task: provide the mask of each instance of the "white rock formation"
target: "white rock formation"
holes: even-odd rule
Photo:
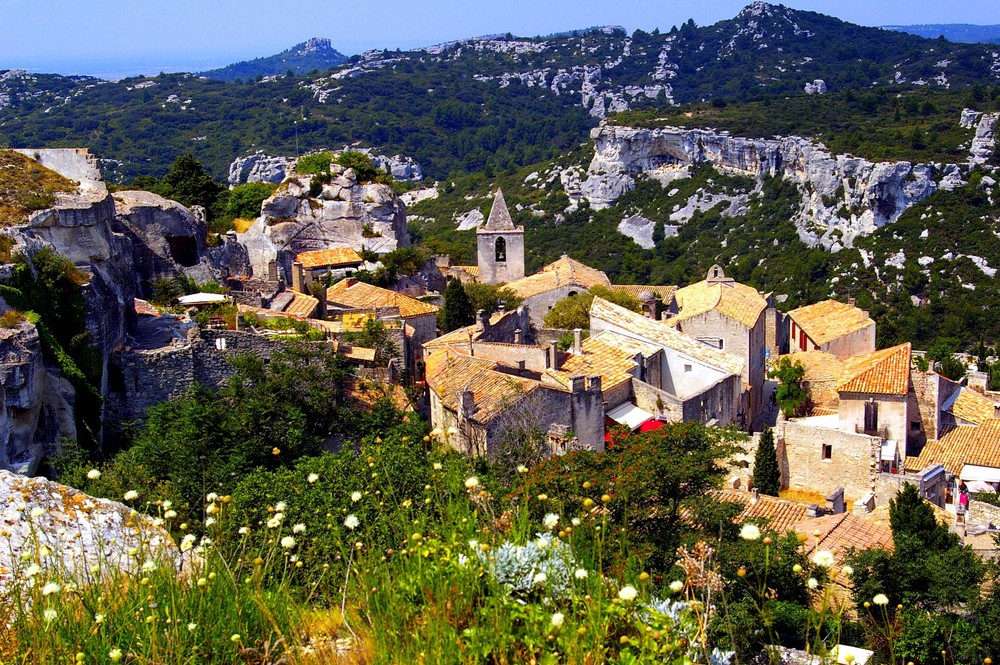
[[[815,95],[827,93],[827,85],[823,79],[817,79],[812,82],[805,84],[804,91],[809,95]]]
[[[987,162],[993,154],[995,147],[995,128],[998,118],[1000,118],[1000,113],[987,113],[982,115],[976,128],[976,133],[970,149],[970,164],[983,164]]]
[[[12,590],[57,581],[63,585],[70,580],[86,581],[97,580],[116,569],[135,573],[147,559],[163,565],[179,565],[179,549],[165,529],[154,524],[152,518],[132,513],[128,506],[113,501],[91,497],[75,489],[40,478],[29,478],[0,470],[0,598]],[[39,556],[38,550],[43,546],[51,552],[48,556]],[[137,548],[142,556],[129,556],[128,550]],[[29,568],[34,561],[40,562],[38,571]],[[96,575],[90,571],[95,566],[102,568]],[[21,560],[20,554],[29,554],[29,560]]]
[[[351,168],[340,174],[341,167],[334,165],[331,170],[340,173],[313,198],[308,195],[311,180],[310,176],[297,176],[286,179],[273,196],[263,202],[261,214],[246,232],[237,237],[247,249],[254,275],[267,275],[268,262],[276,259],[281,268],[290,272],[292,259],[300,252],[345,246],[385,253],[410,244],[406,223],[406,207],[387,185],[374,183],[360,184]]]
[[[235,159],[230,166],[228,180],[230,186],[250,182],[279,183],[283,181],[289,168],[295,162],[294,158],[278,156],[268,156],[262,151],[258,151],[251,155]]]
[[[622,220],[616,229],[624,235],[630,238],[637,244],[644,249],[652,249],[656,246],[653,240],[653,235],[655,228],[655,222],[639,215],[633,215]]]
[[[474,209],[464,214],[456,216],[457,230],[464,231],[476,229],[484,223],[485,219],[483,213],[478,209]]]
[[[803,185],[801,206],[797,221],[803,241],[829,248],[838,243],[850,247],[854,238],[893,221],[911,205],[932,195],[938,188],[932,165],[904,162],[873,163],[865,159],[842,155],[832,156],[822,145],[797,137],[770,139],[746,139],[711,130],[671,127],[648,129],[603,125],[591,131],[596,153],[587,170],[587,178],[578,185],[579,196],[589,198],[594,208],[605,207],[634,184],[634,175],[658,170],[684,168],[707,161],[720,171],[756,177],[781,176]],[[575,192],[568,186],[566,190],[572,201]],[[564,176],[564,184],[573,184],[573,178]]]

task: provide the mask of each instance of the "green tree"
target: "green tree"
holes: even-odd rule
[[[773,432],[771,428],[765,427],[761,435],[755,457],[753,481],[755,487],[760,493],[772,496],[779,496],[780,490],[780,472],[778,464]]]
[[[176,201],[185,206],[199,205],[208,210],[212,208],[219,197],[225,190],[223,186],[215,182],[204,170],[201,163],[191,155],[181,155],[175,159],[169,171],[160,182],[162,189],[163,195]]]
[[[549,328],[568,329],[590,329],[590,324],[589,312],[595,296],[636,312],[642,312],[641,303],[634,297],[626,293],[612,290],[602,286],[594,286],[589,291],[567,296],[556,303],[545,315],[543,321],[545,326]]]
[[[491,315],[499,310],[500,305],[503,304],[506,310],[514,310],[524,301],[515,291],[503,285],[479,283],[470,283],[463,286],[475,313],[482,309],[487,315]]]
[[[802,384],[805,369],[801,363],[792,361],[786,357],[782,357],[779,361],[777,366],[769,375],[780,382],[777,391],[776,398],[778,406],[786,418],[790,418],[802,412],[808,403],[808,394]]]
[[[453,278],[449,282],[444,295],[444,304],[439,313],[438,324],[443,332],[448,332],[472,324],[475,320],[475,314],[467,294],[460,280]]]
[[[901,536],[910,536],[922,542],[930,549],[943,550],[958,544],[958,536],[949,532],[948,528],[938,523],[931,505],[922,499],[916,486],[906,482],[889,504],[890,524],[895,539]]]
[[[257,182],[236,185],[230,192],[225,209],[225,216],[229,219],[239,218],[252,219],[260,215],[262,202],[274,192],[276,186],[267,183]]]
[[[390,358],[399,357],[399,349],[383,323],[374,319],[367,319],[362,330],[357,332],[346,332],[341,335],[341,339],[348,343],[376,350],[375,361],[379,363],[386,363]]]

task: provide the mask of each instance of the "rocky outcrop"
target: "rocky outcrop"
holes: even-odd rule
[[[231,186],[249,182],[281,183],[290,175],[297,159],[292,157],[278,156],[269,156],[260,150],[251,155],[235,159],[230,165],[228,181]],[[358,150],[371,158],[374,166],[387,172],[396,180],[405,181],[421,181],[423,177],[422,167],[413,158],[401,155],[386,156],[373,154],[372,149],[365,148]]]
[[[34,213],[25,223],[6,229],[18,250],[30,258],[46,245],[68,258],[89,278],[82,288],[87,307],[86,324],[92,342],[101,360],[102,373],[99,391],[107,395],[109,383],[108,363],[113,351],[126,343],[135,323],[132,248],[130,239],[113,231],[115,206],[90,156],[85,150],[29,150],[24,153],[39,158],[68,177],[79,176],[80,187],[76,193],[57,195],[54,207]],[[0,465],[30,470],[39,462],[42,453],[55,449],[62,437],[75,438],[74,412],[75,400],[73,388],[41,354],[37,330],[28,322],[0,332],[0,371],[3,375],[4,402],[0,420]]]
[[[375,183],[360,184],[353,170],[333,165],[330,170],[335,174],[331,182],[322,186],[313,198],[309,196],[311,181],[310,176],[297,176],[286,180],[272,197],[264,201],[261,215],[246,232],[237,237],[246,247],[254,275],[266,275],[268,262],[275,259],[283,270],[290,271],[292,259],[300,252],[344,246],[384,253],[410,244],[406,223],[406,207],[387,185]]]
[[[282,182],[295,159],[290,157],[268,156],[262,151],[258,151],[246,157],[239,157],[232,162],[229,171],[228,181],[231,186],[249,182],[262,182],[276,184]]]
[[[995,128],[998,118],[1000,118],[1000,113],[988,113],[982,115],[976,127],[976,132],[970,148],[970,165],[983,164],[987,162],[994,153],[995,145]]]
[[[140,297],[147,298],[152,295],[152,284],[159,279],[175,277],[183,273],[200,282],[219,280],[205,254],[206,225],[202,209],[190,210],[178,203],[147,191],[119,191],[114,194],[115,215],[112,228],[132,240],[135,288]]]
[[[33,473],[37,465],[47,452],[62,438],[74,439],[76,435],[73,409],[75,398],[73,387],[55,369],[45,364],[36,327],[25,321],[15,328],[0,329],[0,381],[4,387],[0,394],[0,469],[13,469],[20,472]]]
[[[96,566],[102,575],[112,575],[114,570],[135,574],[146,562],[173,567],[181,562],[179,549],[167,531],[152,518],[138,514],[122,503],[91,497],[78,490],[40,478],[27,478],[0,469],[0,598],[11,591],[20,592],[32,586],[55,582],[63,586],[72,579],[78,582],[95,579],[93,572]],[[128,554],[133,549],[139,553],[135,556]]]
[[[861,158],[830,154],[824,146],[799,137],[768,139],[748,139],[706,129],[687,129],[676,127],[648,129],[603,125],[592,131],[596,153],[588,168],[588,176],[579,187],[579,197],[591,199],[592,207],[605,207],[617,197],[616,193],[630,190],[637,174],[684,168],[707,161],[720,171],[756,177],[775,176],[788,178],[802,185],[802,202],[797,221],[801,235],[806,242],[834,249],[852,244],[854,238],[893,221],[910,206],[937,191],[941,168],[932,165],[903,162],[874,163]]]

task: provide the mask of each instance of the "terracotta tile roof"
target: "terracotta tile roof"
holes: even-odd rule
[[[327,298],[328,302],[351,308],[365,309],[383,307],[398,307],[403,318],[435,313],[438,311],[438,307],[383,288],[350,279],[345,279],[335,284],[327,289]]]
[[[597,285],[609,287],[611,282],[603,272],[589,267],[564,255],[559,260],[547,265],[538,273],[511,282],[506,285],[522,298],[528,298],[560,287],[571,286],[579,287],[583,290],[587,290]]]
[[[581,347],[583,355],[569,355],[557,372],[550,372],[550,375],[562,375],[561,377],[553,376],[563,385],[569,385],[569,377],[577,375],[592,376],[602,376],[602,390],[607,391],[619,386],[623,383],[631,381],[637,364],[633,359],[635,355],[616,346],[608,345],[602,335],[584,340]]]
[[[359,265],[363,263],[361,256],[352,247],[338,247],[329,249],[302,252],[296,255],[295,261],[302,263],[304,269]]]
[[[478,265],[472,265],[468,266],[462,265],[458,265],[453,267],[464,272],[473,277],[478,277],[479,273],[479,269]]]
[[[133,306],[137,315],[154,316],[159,316],[161,311],[147,301],[138,298],[134,298]]]
[[[803,547],[809,556],[820,549],[833,553],[835,561],[831,576],[841,586],[851,586],[851,581],[841,571],[850,550],[884,549],[890,551],[894,550],[894,542],[887,512],[861,515],[843,513],[807,519],[796,524],[794,528],[796,532],[808,536]]]
[[[710,366],[738,376],[742,374],[744,362],[742,358],[702,343],[676,330],[663,322],[655,321],[635,312],[596,297],[590,309],[591,318],[597,318],[630,332],[647,342],[665,348],[669,348]]]
[[[928,441],[919,455],[915,468],[923,469],[934,464],[943,464],[946,470],[952,474],[960,475],[965,464],[995,468],[1000,468],[1000,419],[990,419],[977,426],[962,426],[951,428],[940,439]]]
[[[706,280],[678,289],[674,294],[674,299],[680,312],[666,323],[673,325],[713,310],[750,328],[754,327],[768,303],[755,288],[733,281],[712,281]]]
[[[631,357],[641,353],[645,357],[651,357],[661,351],[661,347],[651,343],[624,336],[612,331],[603,331],[591,337],[590,340],[598,340],[604,344],[621,350],[628,353]]]
[[[900,345],[877,351],[867,355],[848,358],[843,362],[841,378],[837,385],[838,392],[896,395],[906,395],[909,387],[912,345],[908,342]]]
[[[646,285],[620,285],[614,284],[609,287],[612,291],[625,293],[638,299],[639,294],[645,291],[651,292],[654,296],[658,296],[664,303],[669,302],[674,293],[678,290],[678,286]]]
[[[371,362],[375,360],[377,350],[336,341],[334,343],[334,350],[340,353],[350,360]]]
[[[471,357],[452,347],[445,347],[435,351],[426,358],[426,374],[428,386],[432,389],[447,409],[454,411],[459,411],[459,395],[466,387],[474,393],[475,409],[472,419],[481,424],[486,424],[502,411],[542,386],[541,382],[496,371],[496,362]]]
[[[793,529],[795,525],[805,519],[808,505],[771,496],[761,495],[754,501],[752,493],[727,489],[711,493],[720,501],[741,504],[745,508],[737,518],[738,523],[761,518],[767,519],[770,527],[780,534]]]
[[[287,291],[293,295],[287,305],[282,310],[282,312],[296,317],[309,318],[316,310],[319,304],[319,299],[290,289]]]
[[[788,315],[807,335],[816,345],[822,345],[834,340],[875,326],[875,322],[869,317],[867,312],[851,305],[833,300],[828,300],[791,310]]]
[[[954,400],[945,410],[961,420],[978,425],[994,418],[995,409],[993,400],[988,399],[980,393],[963,387]]]
[[[471,325],[465,327],[459,328],[428,341],[423,344],[424,350],[431,350],[440,348],[446,346],[458,346],[467,345],[470,339],[469,333],[472,332],[471,341],[477,341],[482,337],[482,333],[478,331],[476,325]]]
[[[364,411],[369,411],[382,399],[389,398],[398,409],[411,412],[415,410],[410,402],[403,387],[397,384],[390,384],[354,377],[347,379],[345,386],[347,396],[354,401],[356,406]]]

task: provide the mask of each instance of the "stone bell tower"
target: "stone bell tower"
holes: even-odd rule
[[[524,260],[524,227],[515,227],[501,191],[498,188],[487,223],[477,230],[479,282],[493,284],[513,281],[525,277]]]

